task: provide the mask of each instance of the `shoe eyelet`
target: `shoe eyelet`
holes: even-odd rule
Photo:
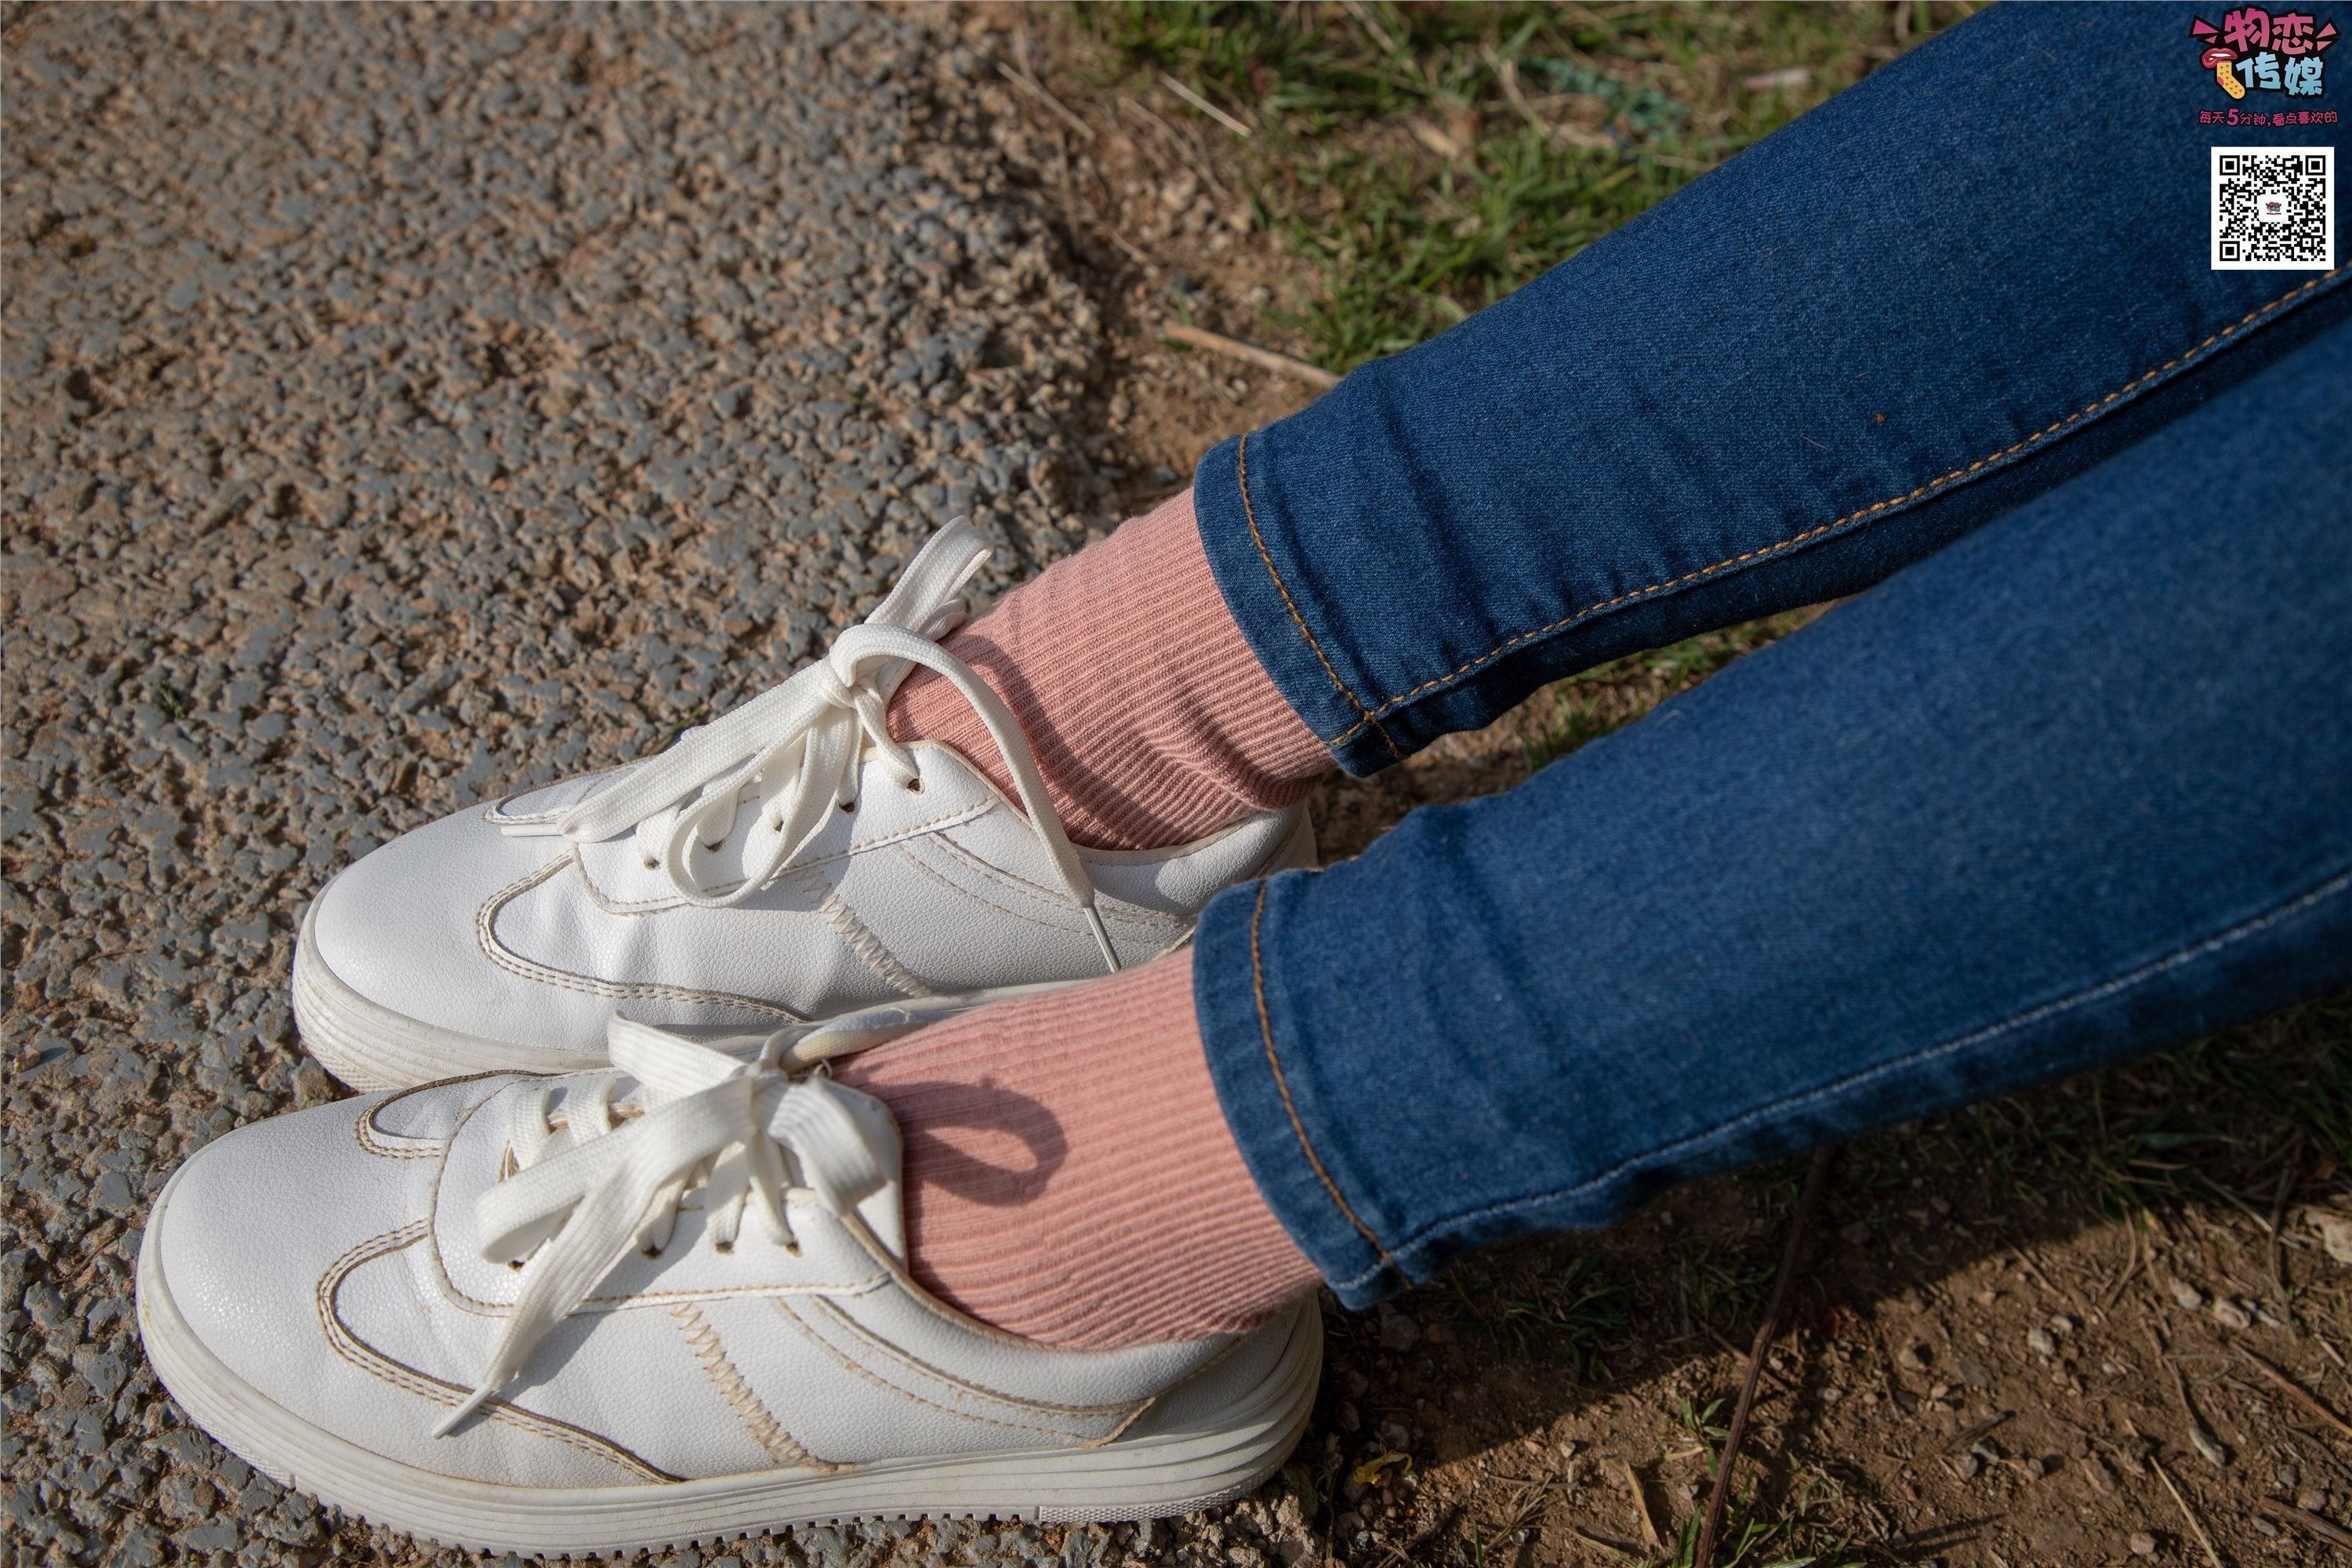
[[[642,859],[642,866],[647,869],[658,869],[659,864],[658,860],[653,858],[648,857]]]
[[[839,809],[845,813],[851,813],[855,811],[857,803],[854,800],[839,802]]]
[[[657,1247],[639,1248],[641,1256],[648,1259],[658,1259],[662,1255],[662,1249]]]
[[[735,1249],[734,1242],[730,1241],[725,1242],[714,1242],[714,1251],[723,1254],[731,1254]]]
[[[919,794],[922,793],[923,786],[921,778],[918,777],[906,783],[902,787],[909,793]]]

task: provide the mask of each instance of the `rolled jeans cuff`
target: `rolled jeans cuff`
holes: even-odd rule
[[[1339,1109],[1327,1104],[1315,1079],[1291,1078],[1286,1069],[1279,978],[1263,963],[1260,938],[1266,903],[1297,888],[1307,873],[1286,873],[1267,882],[1232,890],[1213,901],[1198,929],[1193,969],[1195,1007],[1208,1064],[1226,1121],[1261,1194],[1344,1306],[1360,1310],[1398,1292],[1413,1279],[1382,1244],[1363,1211],[1364,1197],[1345,1184],[1349,1173],[1334,1170],[1316,1146],[1308,1129],[1333,1124]]]
[[[1262,456],[1269,430],[1228,439],[1211,450],[1195,469],[1193,495],[1200,536],[1225,604],[1276,687],[1316,736],[1330,748],[1335,766],[1360,777],[1401,759],[1409,749],[1370,712],[1370,700],[1358,694],[1361,676],[1341,674],[1339,664],[1349,657],[1318,608],[1324,594],[1347,587],[1325,580],[1349,574],[1348,552],[1316,560],[1293,548],[1294,531],[1268,509],[1278,504],[1266,494],[1264,470],[1250,474],[1253,442]]]

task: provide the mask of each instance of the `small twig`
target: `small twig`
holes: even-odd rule
[[[1664,1540],[1657,1528],[1637,1475],[1628,1461],[1619,1459],[1614,1462],[1622,1472],[1632,1496],[1633,1504],[1644,1542],[1653,1552],[1664,1549]]]
[[[1178,158],[1200,176],[1203,184],[1223,202],[1230,205],[1234,199],[1233,193],[1217,174],[1213,163],[1194,141],[1136,97],[1124,96],[1115,100],[1115,108],[1128,111],[1140,121],[1151,127],[1175,149]]]
[[[1568,1531],[1584,1544],[1608,1552],[1621,1560],[1629,1562],[1639,1561],[1637,1553],[1624,1546],[1591,1534],[1580,1528],[1570,1525]]]
[[[2147,1462],[2155,1471],[2173,1499],[2204,1552],[2210,1568],[2226,1568],[2222,1561],[2199,1518],[2156,1455],[2152,1453],[2147,1457]]]
[[[2063,1289],[2052,1282],[2022,1248],[2013,1250],[2013,1255],[2022,1269],[2047,1291],[2056,1296],[2087,1316],[2087,1310],[2079,1298],[2070,1289]]]
[[[1168,323],[1160,328],[1160,335],[1230,357],[1328,389],[1339,384],[1339,375],[1297,359],[1184,323]]]
[[[1161,83],[1181,100],[1223,126],[1240,138],[1248,139],[1253,133],[1250,128],[1241,121],[1215,105],[1171,74],[1161,72],[1160,77]]]
[[[2296,1163],[2303,1139],[2303,1129],[2297,1125],[2284,1160],[2270,1220],[2267,1259],[2273,1290],[2283,1310],[2293,1315],[2288,1298],[2281,1252],[2281,1236],[2285,1209],[2297,1174]]]
[[[2274,1235],[2276,1227],[2251,1206],[2242,1196],[2219,1184],[2200,1172],[2191,1172],[2196,1180],[2237,1208],[2266,1233]]]
[[[1097,132],[1089,123],[1065,104],[1031,74],[1019,67],[997,58],[993,63],[1007,80],[1055,114],[1089,142],[1095,139]]]
[[[2352,1426],[2275,1365],[2253,1352],[2241,1349],[2239,1352],[2246,1357],[2269,1379],[2305,1408],[2342,1436],[2352,1439]]]
[[[1606,134],[1576,127],[1557,125],[1542,119],[1527,98],[1518,81],[1516,59],[1501,56],[1491,45],[1486,47],[1486,57],[1510,106],[1549,143],[1586,151],[1617,151],[1617,142]]]
[[[1746,1352],[1732,1343],[1719,1332],[1710,1330],[1709,1335],[1727,1352],[1736,1357],[1744,1356]],[[1789,1392],[1791,1385],[1767,1367],[1761,1373],[1762,1380],[1781,1392]]]
[[[1396,39],[1381,25],[1361,0],[1341,0],[1342,7],[1360,22],[1387,53],[1393,55],[1403,52]]]
[[[1779,1333],[1807,1228],[1817,1208],[1835,1149],[1834,1145],[1817,1150],[1811,1163],[1791,1220],[1774,1287],[1749,1355],[1749,1364],[1738,1394],[1694,1557],[1692,1568],[1711,1568],[1728,1499],[1730,1483],[1757,1390],[1764,1358]]]
[[[1932,1458],[1958,1449],[1969,1445],[2012,1417],[2014,1412],[1999,1412],[1972,1423],[1937,1443],[1922,1458]]]
[[[2099,1299],[2099,1311],[2105,1312],[2112,1310],[2125,1288],[2142,1268],[2144,1261],[2138,1228],[2136,1223],[2126,1219],[2132,1241],[2132,1254],[2123,1270]]]
[[[2172,1371],[2176,1395],[2187,1425],[2190,1445],[2202,1458],[2218,1466],[2226,1462],[2226,1455],[2219,1441],[2203,1423],[2188,1395],[2184,1373],[2178,1357],[2167,1357],[2162,1360]]]
[[[2255,1504],[2257,1510],[2272,1517],[2300,1527],[2319,1538],[2342,1547],[2352,1548],[2352,1534],[2321,1517],[2307,1510],[2268,1499],[2257,1499]]]
[[[86,1260],[67,1283],[68,1289],[78,1289],[89,1279],[123,1229],[122,1221],[109,1220],[95,1227],[85,1239]]]

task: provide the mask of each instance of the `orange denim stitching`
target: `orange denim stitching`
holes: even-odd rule
[[[1423,683],[1367,710],[1358,702],[1363,720],[1325,742],[1336,749],[1370,724],[1379,729],[1378,717],[1437,687],[1447,685],[1521,645],[1567,628],[1592,616],[1630,602],[1667,592],[1748,563],[1773,556],[1885,510],[1904,505],[1973,474],[2064,430],[2198,355],[2256,321],[2337,276],[2345,269],[2339,266],[2257,309],[2163,364],[2137,377],[2085,407],[2011,446],[1922,485],[1906,494],[1883,500],[1786,539],[1679,576],[1595,604],[1546,626],[1516,636],[1448,673]],[[1382,737],[1395,751],[1395,742],[1381,729]]]
[[[1350,1207],[1312,1147],[1297,1112],[1276,1051],[1265,992],[1259,933],[1267,884],[1260,881],[1250,928],[1250,947],[1255,1005],[1269,1068],[1302,1152],[1338,1209],[1363,1237],[1386,1266],[1395,1269],[1398,1266],[1380,1240]]]
[[[1244,435],[1237,444],[1237,482],[1248,530],[1263,563],[1298,630],[1315,654],[1334,686],[1363,717],[1341,734],[1340,740],[1356,733],[1369,723],[1379,732],[1395,760],[1402,761],[1404,752],[1374,715],[1338,675],[1333,665],[1298,610],[1287,588],[1276,567],[1255,518],[1254,508],[1247,487],[1246,451],[1248,437]]]

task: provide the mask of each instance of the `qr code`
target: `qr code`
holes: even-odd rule
[[[2211,267],[2215,269],[2330,269],[2334,268],[2334,149],[2326,147],[2216,147],[2211,148]]]

